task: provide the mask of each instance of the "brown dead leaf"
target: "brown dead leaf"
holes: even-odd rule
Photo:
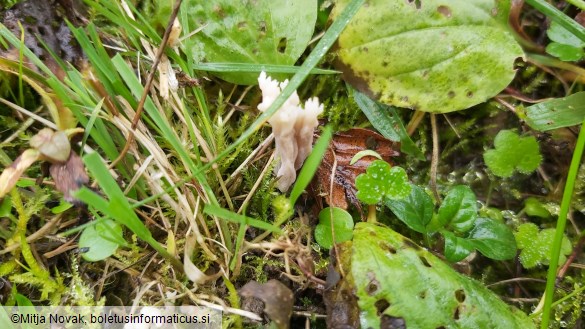
[[[239,293],[242,297],[249,298],[253,297],[259,299],[264,302],[264,313],[276,324],[277,328],[284,329],[288,329],[290,324],[290,318],[292,314],[292,309],[294,300],[292,291],[282,283],[277,280],[272,279],[262,285],[254,281],[250,281],[240,289]]]
[[[387,162],[392,163],[391,158],[400,155],[399,151],[400,147],[398,142],[392,142],[376,132],[366,129],[354,128],[347,131],[335,133],[321,164],[317,171],[316,178],[318,189],[317,194],[324,195],[327,203],[331,206],[338,207],[344,209],[348,209],[348,202],[354,205],[361,213],[361,205],[355,194],[357,193],[354,183],[357,176],[365,171],[372,161],[377,159],[372,156],[365,156],[352,165],[349,164],[355,154],[364,150],[372,150],[377,152]],[[335,165],[335,174],[333,180],[333,187],[330,191],[331,179],[331,173]]]
[[[65,200],[78,206],[82,204],[81,202],[73,197],[71,193],[78,190],[83,186],[88,184],[89,178],[85,170],[84,164],[79,156],[73,151],[71,151],[66,162],[62,163],[54,163],[50,165],[49,169],[51,176],[53,179],[57,190],[63,193]]]

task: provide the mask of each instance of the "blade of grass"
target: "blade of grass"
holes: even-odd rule
[[[216,216],[227,220],[236,223],[243,225],[248,225],[267,231],[275,233],[282,233],[282,230],[277,226],[267,223],[263,221],[259,220],[236,213],[220,207],[209,204],[206,204],[203,212],[209,215]]]
[[[292,188],[290,195],[290,202],[293,206],[302,193],[306,188],[312,179],[320,164],[329,145],[329,143],[332,137],[332,129],[330,126],[326,126],[323,130],[320,137],[316,142],[310,155],[305,161],[299,174]]]
[[[297,73],[301,67],[296,66],[284,65],[254,64],[247,63],[200,63],[194,65],[192,69],[211,72],[260,72],[264,71],[268,73]],[[312,74],[337,74],[342,72],[331,70],[314,68],[309,72]]]
[[[89,119],[86,125],[85,124],[85,129],[83,137],[81,143],[81,147],[80,156],[82,156],[84,147],[91,132],[98,115],[99,114],[104,101],[103,97],[92,111]]]
[[[536,9],[544,14],[552,20],[559,24],[567,30],[574,34],[578,38],[585,42],[585,28],[572,19],[549,3],[544,0],[526,0],[526,2]]]
[[[550,321],[551,307],[553,301],[555,286],[560,251],[566,225],[567,217],[570,207],[575,183],[579,169],[585,145],[585,118],[582,123],[575,148],[567,177],[562,200],[553,243],[547,276],[547,280],[545,292],[543,313],[541,323],[541,329],[547,329]]]

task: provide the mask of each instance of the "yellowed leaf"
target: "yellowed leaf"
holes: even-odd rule
[[[4,197],[8,193],[9,193],[16,184],[18,180],[22,175],[34,162],[38,160],[41,154],[38,150],[32,149],[28,149],[22,153],[9,167],[5,168],[0,177],[0,198]]]

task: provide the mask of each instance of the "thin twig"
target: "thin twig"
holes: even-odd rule
[[[440,203],[441,198],[438,192],[437,187],[437,173],[439,158],[439,139],[437,126],[436,119],[436,114],[430,114],[431,122],[433,147],[432,154],[430,172],[430,186],[435,197]]]
[[[182,1],[183,0],[177,0],[172,12],[160,45],[158,49],[150,72],[147,78],[142,95],[133,118],[131,128],[131,132],[126,143],[119,156],[111,163],[110,167],[112,168],[122,160],[129,150],[135,139],[133,134],[140,119],[144,106],[146,100],[152,85],[157,68],[161,58],[164,53],[175,20],[178,14]]]

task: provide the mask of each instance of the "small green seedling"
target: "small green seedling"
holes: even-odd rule
[[[334,207],[323,208],[319,214],[319,223],[315,229],[315,240],[320,246],[326,249],[332,249],[334,239],[336,244],[339,243],[351,240],[353,235],[354,222],[352,216],[346,211],[340,208]],[[334,234],[335,240],[333,237]]]
[[[551,250],[553,243],[555,233],[555,229],[551,228],[549,229],[539,230],[538,226],[532,223],[526,223],[519,226],[516,233],[514,234],[518,247],[521,251],[519,259],[524,268],[529,269],[542,264],[547,265],[550,260]],[[570,254],[572,249],[571,243],[564,234],[562,242],[559,263],[562,264],[566,261],[566,255]]]
[[[485,163],[492,172],[499,177],[511,177],[515,170],[524,174],[528,174],[536,170],[542,161],[542,157],[539,151],[539,146],[534,136],[521,137],[511,130],[501,130],[495,138],[494,143],[495,149],[488,150],[483,155]]]
[[[529,216],[535,217],[539,217],[545,219],[550,218],[551,214],[547,207],[537,199],[533,197],[532,197],[525,199],[525,205],[523,211]]]
[[[583,48],[585,47],[585,42],[584,42],[559,24],[553,21],[550,27],[547,31],[547,35],[551,41],[546,48],[547,53],[556,57],[563,61],[579,61],[585,57],[585,52]]]
[[[361,174],[356,178],[355,185],[358,190],[356,195],[359,200],[369,205],[375,204],[384,199],[401,199],[407,197],[410,193],[411,188],[409,183],[407,175],[404,169],[400,167],[392,167],[387,162],[380,160],[374,160],[367,169],[365,174]]]
[[[429,238],[438,233],[444,237],[445,243],[445,257],[450,261],[454,262],[462,260],[476,249],[486,257],[498,260],[511,259],[516,255],[516,245],[513,234],[510,228],[502,222],[488,218],[478,217],[478,212],[475,195],[469,187],[461,185],[453,187],[447,194],[438,211],[434,213],[434,205],[430,196],[420,187],[413,185],[409,197],[399,200],[387,200],[385,204],[390,208],[395,215],[410,228],[425,235]]]

